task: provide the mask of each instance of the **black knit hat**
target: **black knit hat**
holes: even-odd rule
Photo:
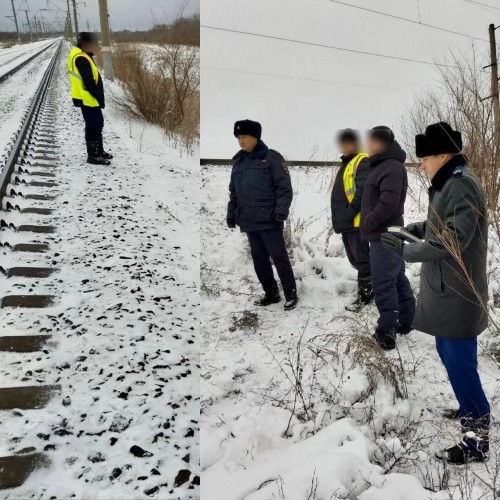
[[[420,158],[430,156],[446,153],[460,153],[463,147],[461,133],[452,129],[452,128],[447,122],[440,122],[428,126],[426,129],[425,134],[419,134],[415,136],[416,152],[416,156]]]
[[[249,135],[258,139],[261,139],[262,133],[262,127],[260,123],[248,119],[246,120],[237,121],[234,126],[234,136],[237,137],[241,135]]]
[[[98,36],[96,33],[88,32],[82,32],[78,34],[77,41],[78,44],[93,42],[98,41]]]
[[[350,128],[345,128],[347,129],[341,129],[338,133],[337,138],[337,142],[340,143],[354,143],[358,144],[360,139],[357,131]]]
[[[368,131],[368,136],[372,139],[376,139],[387,144],[391,144],[395,139],[394,133],[389,127],[385,126],[377,126],[372,128],[372,129]]]

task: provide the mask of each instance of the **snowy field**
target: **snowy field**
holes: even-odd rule
[[[321,500],[344,499],[377,500],[432,500],[493,499],[492,488],[499,489],[500,451],[497,428],[500,411],[498,365],[490,355],[489,347],[498,343],[490,332],[481,335],[480,372],[486,392],[492,404],[492,457],[489,463],[461,468],[446,468],[432,457],[437,450],[457,444],[460,435],[458,422],[444,421],[440,412],[458,406],[430,336],[416,331],[398,340],[398,349],[384,354],[369,341],[378,315],[373,305],[358,315],[344,311],[344,306],[355,297],[356,272],[349,266],[340,237],[329,232],[331,168],[291,168],[295,197],[291,212],[293,268],[298,279],[299,305],[295,311],[284,313],[283,303],[263,309],[253,306],[254,297],[262,292],[253,269],[246,237],[237,230],[228,230],[225,220],[230,168],[210,166],[202,168],[202,287],[202,425],[201,429],[202,497],[206,500]],[[425,219],[427,192],[418,175],[410,174],[411,191],[406,210],[407,223]],[[491,306],[499,307],[500,246],[497,239],[490,242],[490,284]],[[407,273],[417,294],[419,286],[419,264],[408,265]]]
[[[0,48],[0,76],[4,74],[44,48],[49,46],[55,42],[54,38],[49,40],[44,40],[30,43],[14,45],[8,48]]]
[[[51,333],[56,342],[39,355],[0,353],[0,377],[3,386],[61,383],[62,391],[44,410],[0,412],[0,456],[32,446],[46,451],[53,463],[49,469],[35,472],[21,489],[0,491],[0,499],[142,499],[199,499],[199,239],[199,169],[197,159],[176,150],[167,143],[160,128],[132,120],[118,113],[109,100],[105,112],[105,145],[116,156],[110,167],[87,165],[81,112],[72,106],[65,69],[66,46],[56,72],[56,130],[59,146],[57,199],[45,205],[55,209],[53,216],[32,216],[32,221],[53,224],[58,229],[54,235],[31,235],[31,241],[49,242],[50,252],[36,256],[2,253],[0,265],[49,265],[59,271],[47,280],[0,279],[2,293],[51,293],[59,300],[54,306],[43,310],[0,310],[0,335]],[[2,123],[2,135],[14,134],[15,129]],[[1,238],[13,240],[6,230]]]

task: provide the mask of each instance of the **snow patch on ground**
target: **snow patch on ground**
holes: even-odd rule
[[[398,350],[386,354],[374,348],[369,339],[378,316],[373,304],[358,315],[346,312],[343,307],[354,298],[356,273],[348,264],[340,237],[331,233],[329,198],[334,170],[327,168],[290,168],[295,194],[291,212],[291,253],[300,299],[297,310],[285,314],[282,303],[263,309],[253,306],[254,297],[262,292],[253,269],[246,236],[226,227],[225,216],[230,168],[226,167],[202,166],[201,248],[202,284],[202,482],[207,499],[319,499],[342,498],[372,500],[488,498],[488,485],[493,483],[495,466],[472,465],[465,475],[461,469],[446,469],[432,457],[438,449],[456,444],[460,434],[457,422],[442,421],[441,410],[457,405],[431,337],[416,331],[398,339]],[[480,359],[480,371],[495,421],[500,412],[498,366],[483,349]],[[406,209],[407,223],[424,219],[427,205],[426,187],[415,173],[411,173],[409,196]],[[420,265],[414,264],[406,269],[414,290],[418,294]],[[500,245],[491,241],[490,270],[498,269]],[[493,455],[498,453],[496,425],[492,429]],[[498,282],[493,271],[490,288],[498,294]]]

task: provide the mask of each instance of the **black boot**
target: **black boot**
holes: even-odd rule
[[[110,153],[105,151],[104,149],[102,137],[99,142],[99,152],[101,157],[105,159],[109,160],[113,159],[113,155]]]
[[[388,332],[383,332],[377,329],[373,337],[374,339],[383,350],[390,350],[395,349],[396,345],[396,333],[394,329],[392,329]]]
[[[273,304],[277,303],[281,301],[281,297],[279,292],[277,289],[276,291],[270,292],[265,292],[265,295],[261,298],[255,301],[254,304],[261,307],[266,307],[272,304]]]
[[[110,161],[102,157],[100,153],[100,147],[99,142],[87,142],[87,151],[88,155],[87,162],[88,163],[96,165],[110,165]]]
[[[363,306],[369,304],[374,298],[374,294],[372,284],[372,280],[370,276],[365,278],[358,278],[358,295],[355,301],[345,307],[346,310],[352,312],[359,312]]]
[[[455,465],[464,465],[468,463],[479,462],[484,462],[488,460],[489,456],[489,444],[487,440],[485,441],[475,438],[465,437],[459,444],[450,448],[442,450],[435,455],[437,458],[447,463]]]
[[[291,310],[295,308],[298,302],[298,297],[296,292],[295,291],[291,293],[286,295],[286,300],[284,306],[285,311]]]

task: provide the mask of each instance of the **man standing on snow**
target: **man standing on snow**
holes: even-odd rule
[[[336,175],[331,197],[332,222],[335,233],[341,234],[348,259],[351,264],[358,272],[358,296],[354,302],[346,306],[347,311],[358,312],[363,306],[370,303],[373,299],[369,246],[369,243],[361,238],[360,228],[361,214],[361,201],[365,183],[370,170],[368,155],[360,151],[360,143],[358,133],[351,129],[344,129],[339,132],[337,141],[339,150],[342,154],[341,159],[342,163]]]
[[[70,52],[67,62],[67,70],[71,86],[71,95],[74,106],[81,108],[85,124],[85,135],[88,157],[87,162],[92,164],[105,165],[110,165],[111,154],[104,151],[102,133],[104,122],[102,110],[105,106],[103,81],[93,58],[94,54],[100,49],[97,37],[94,33],[83,32],[78,34],[78,43]]]
[[[235,228],[237,224],[242,231],[247,233],[256,274],[266,294],[254,303],[259,306],[268,306],[281,300],[277,282],[274,276],[270,258],[275,266],[285,294],[284,310],[292,310],[297,304],[298,300],[294,275],[285,244],[283,231],[293,196],[293,192],[289,172],[283,158],[279,153],[268,148],[261,139],[262,129],[260,123],[249,120],[235,122],[234,133],[238,140],[241,150],[235,155],[229,188],[230,194],[227,215],[227,224],[229,228]]]
[[[390,234],[383,235],[382,240],[388,249],[392,249],[407,262],[421,262],[420,293],[413,328],[436,337],[436,349],[446,369],[454,392],[459,404],[458,412],[447,411],[445,416],[449,417],[456,412],[461,419],[463,437],[459,444],[437,454],[438,458],[453,464],[485,461],[489,450],[490,406],[484,393],[478,372],[477,347],[477,338],[488,326],[487,304],[488,300],[487,268],[487,251],[488,225],[485,193],[479,181],[468,167],[466,158],[461,154],[462,140],[460,132],[453,130],[449,123],[442,122],[427,126],[425,134],[416,135],[416,156],[422,159],[422,168],[430,179],[428,219],[424,222],[410,225],[405,229],[424,241],[420,243],[405,244],[402,240]]]
[[[368,131],[367,149],[370,156],[370,172],[364,188],[361,206],[361,233],[363,238],[370,242],[370,256],[373,286],[379,317],[374,337],[380,346],[387,351],[396,347],[396,333],[406,334],[410,331],[415,309],[415,299],[408,279],[405,274],[405,264],[402,258],[386,248],[381,241],[381,235],[386,232],[389,226],[402,226],[408,183],[407,173],[404,164],[406,154],[397,142],[391,129],[385,126],[378,126]]]

